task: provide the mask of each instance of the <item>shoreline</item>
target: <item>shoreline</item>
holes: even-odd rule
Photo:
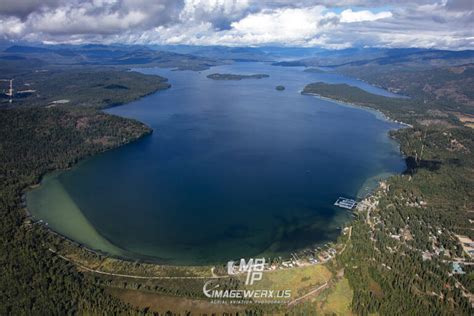
[[[378,109],[363,105],[362,105],[355,103],[347,102],[332,98],[323,96],[316,93],[304,92],[301,89],[300,94],[303,95],[312,96],[318,98],[322,100],[329,101],[336,103],[340,105],[352,107],[366,110],[370,112],[376,112],[375,114],[380,117],[389,122],[395,123],[405,126],[400,128],[413,128],[413,125],[406,123],[405,122],[396,120],[392,118],[380,110]]]

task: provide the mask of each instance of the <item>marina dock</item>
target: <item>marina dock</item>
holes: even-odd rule
[[[355,200],[347,198],[341,197],[339,197],[334,204],[336,206],[347,209],[352,210],[355,206],[356,208],[357,203]]]

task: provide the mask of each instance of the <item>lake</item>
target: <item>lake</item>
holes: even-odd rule
[[[391,93],[359,81],[335,74],[306,73],[299,67],[280,67],[262,63],[235,63],[200,72],[176,71],[155,68],[138,70],[145,73],[158,74],[168,78],[172,87],[126,105],[110,109],[105,112],[142,121],[154,129],[154,133],[138,141],[93,157],[64,172],[57,172],[45,177],[40,187],[27,193],[27,204],[33,216],[46,222],[54,230],[91,248],[117,256],[180,265],[202,265],[258,256],[286,256],[293,251],[334,241],[340,233],[340,229],[351,217],[350,212],[332,206],[339,196],[356,197],[374,186],[378,179],[404,170],[405,165],[397,144],[387,136],[388,131],[401,126],[385,120],[376,112],[299,94],[305,85],[312,82],[346,83],[374,93],[394,97]],[[269,78],[234,81],[218,81],[205,78],[209,73],[268,74]],[[276,91],[276,85],[285,85],[285,91]]]

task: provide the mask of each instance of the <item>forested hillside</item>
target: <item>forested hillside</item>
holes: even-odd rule
[[[77,271],[75,267],[48,251],[47,241],[54,237],[42,226],[25,221],[26,215],[22,199],[22,192],[31,185],[35,185],[46,172],[69,167],[80,159],[120,145],[150,133],[150,129],[140,123],[105,114],[89,109],[30,109],[0,110],[0,167],[1,190],[0,199],[0,210],[1,214],[0,231],[0,315],[21,314],[37,315],[66,314],[90,311],[111,313],[128,310],[132,313],[138,312],[106,294],[101,288],[96,286],[94,279]]]
[[[357,219],[352,224],[352,237],[345,252],[337,259],[354,291],[352,308],[355,313],[363,315],[377,312],[384,315],[432,315],[436,314],[457,315],[469,315],[473,312],[469,300],[474,290],[473,273],[470,256],[463,251],[458,236],[462,235],[474,238],[472,227],[474,200],[474,130],[467,127],[450,114],[443,103],[426,103],[416,99],[396,99],[373,95],[354,87],[316,83],[305,86],[303,93],[322,96],[377,109],[394,119],[410,123],[414,126],[393,131],[391,136],[398,140],[405,155],[408,169],[405,174],[388,179],[374,196],[366,200],[360,205]],[[453,273],[451,265],[456,262],[461,263],[465,274]]]

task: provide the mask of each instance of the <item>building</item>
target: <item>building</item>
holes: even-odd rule
[[[461,264],[460,264],[457,262],[453,262],[452,265],[452,273],[455,274],[465,274],[465,273],[462,268]]]

